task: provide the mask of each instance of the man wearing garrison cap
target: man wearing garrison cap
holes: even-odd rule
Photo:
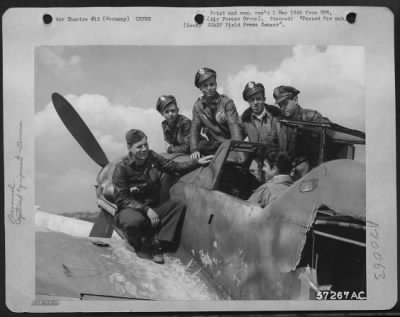
[[[299,90],[290,86],[277,86],[272,93],[275,100],[275,104],[280,107],[283,118],[288,120],[312,122],[317,123],[324,123],[328,124],[331,123],[329,119],[323,116],[317,111],[303,108],[299,105],[298,98]],[[301,157],[305,163],[309,164],[309,168],[304,170],[307,172],[313,164],[309,161],[315,148],[311,139],[297,133],[293,127],[289,127],[281,124],[278,129],[280,148],[288,152],[292,160],[297,159]]]
[[[279,108],[265,103],[265,91],[264,86],[260,83],[256,83],[250,80],[246,85],[243,91],[243,99],[248,102],[249,106],[243,113],[241,116],[244,138],[247,136],[250,142],[254,142],[266,144],[270,148],[278,148],[278,143],[277,126],[280,115],[281,114]]]
[[[160,192],[161,186],[160,177],[162,172],[170,174],[185,173],[193,170],[202,165],[208,164],[211,160],[211,156],[179,163],[164,158],[149,149],[146,135],[140,130],[132,129],[125,134],[129,154],[116,165],[112,179],[114,190],[114,198],[118,209],[114,217],[116,225],[122,229],[128,241],[135,249],[138,256],[151,258],[156,263],[164,263],[163,254],[163,249],[176,242],[178,228],[183,219],[185,207],[179,200],[170,200],[160,204]]]
[[[195,85],[204,94],[196,100],[193,109],[193,113],[190,148],[192,158],[197,158],[201,155],[214,154],[222,142],[228,139],[238,140],[242,139],[239,122],[239,117],[234,102],[228,97],[217,92],[216,72],[209,68],[200,68],[195,75]],[[201,130],[207,136],[208,141],[201,140]]]
[[[164,139],[167,144],[167,153],[179,153],[190,154],[190,142],[191,120],[184,116],[179,113],[179,109],[177,105],[176,98],[171,95],[163,95],[158,98],[156,106],[157,111],[166,119],[162,123],[162,128],[164,136]]]

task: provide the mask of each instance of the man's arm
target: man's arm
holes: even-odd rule
[[[226,117],[230,132],[231,135],[231,139],[234,140],[240,141],[243,139],[240,126],[239,123],[239,116],[237,112],[236,107],[233,101],[231,99],[226,105],[225,114],[226,112]]]
[[[243,113],[241,118],[240,116],[239,119],[239,125],[241,133],[241,136],[243,137],[243,141],[248,135],[247,134],[246,124],[243,119]]]
[[[193,108],[193,116],[191,124],[190,141],[190,152],[193,153],[197,151],[198,151],[197,146],[199,142],[201,126],[201,123],[199,115],[196,108],[196,103]]]
[[[112,177],[112,181],[114,188],[114,196],[115,202],[119,210],[130,207],[144,214],[146,214],[149,208],[148,206],[141,202],[132,198],[130,191],[128,180],[125,169],[121,163],[116,166]]]
[[[168,149],[168,153],[183,153],[187,154],[190,153],[190,146],[191,130],[191,126],[192,126],[191,122],[189,119],[185,120],[182,126],[183,142],[183,144],[174,146],[175,145],[171,145]]]
[[[305,116],[303,120],[306,121],[320,123],[331,123],[331,122],[328,118],[324,117],[317,111],[313,110],[310,110],[305,113]]]
[[[164,172],[168,174],[184,174],[191,171],[195,169],[201,165],[198,159],[193,159],[186,162],[176,162],[172,160],[167,159],[159,155],[154,153],[155,157],[157,160],[160,171]]]

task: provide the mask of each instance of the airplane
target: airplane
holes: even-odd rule
[[[195,272],[212,299],[253,300],[283,299],[314,300],[325,291],[348,291],[354,299],[366,299],[366,246],[365,242],[366,212],[365,164],[354,160],[356,146],[365,144],[365,133],[333,124],[322,124],[281,120],[282,125],[295,129],[313,140],[312,170],[297,181],[282,195],[264,208],[246,200],[260,184],[250,167],[263,144],[229,140],[221,144],[209,166],[201,167],[179,178],[164,175],[162,179],[162,200],[173,198],[183,200],[187,209],[182,229],[179,248],[170,256],[187,266],[195,265]],[[113,201],[113,188],[111,179],[114,168],[122,158],[110,162],[89,129],[69,102],[57,92],[52,97],[54,107],[66,127],[86,152],[101,168],[96,181],[97,204],[101,211],[88,237],[94,246],[122,250],[130,249],[128,244],[121,245],[124,238],[123,232],[114,225],[113,217],[117,208]],[[166,299],[153,288],[153,294],[147,289],[142,292],[146,296],[136,296],[137,292],[129,292],[126,287],[117,294],[104,282],[103,288],[94,287],[89,297],[140,299]],[[109,262],[109,268],[104,267],[87,277],[84,287],[82,283],[71,284],[71,278],[64,278],[75,274],[71,268],[64,268],[62,283],[69,283],[74,291],[62,293],[71,296],[82,293],[79,288],[90,288],[90,282],[97,287],[100,270],[109,270],[114,266]],[[150,282],[144,277],[130,275],[131,281],[125,277],[123,281],[136,291]],[[41,294],[53,292],[43,277]],[[171,159],[183,161],[191,159],[184,155],[165,155]],[[122,238],[118,248],[114,239],[109,239],[115,231]],[[82,245],[80,260],[86,258],[85,249]],[[93,256],[93,246],[89,246]]]

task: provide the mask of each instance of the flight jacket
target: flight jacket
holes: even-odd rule
[[[162,128],[164,136],[165,141],[170,145],[167,151],[169,153],[181,153],[190,154],[190,142],[191,124],[191,120],[184,116],[178,113],[178,117],[174,127],[169,126],[165,119],[162,123]]]
[[[166,159],[151,150],[144,164],[138,165],[132,155],[128,155],[120,162],[116,166],[113,174],[112,181],[114,188],[114,196],[115,202],[118,208],[117,212],[126,208],[132,208],[144,214],[151,208],[158,206],[160,199],[160,194],[161,184],[160,180],[162,172],[170,174],[183,174],[191,171],[200,166],[197,159],[186,162],[176,162]]]
[[[270,105],[264,104],[265,109],[265,113],[262,119],[258,119],[254,114],[251,107],[247,108],[243,113],[241,117],[242,127],[242,133],[244,137],[248,137],[249,142],[255,142],[265,144],[271,147],[277,148],[279,145],[279,141],[277,128],[278,122],[280,118],[281,113],[278,107]]]
[[[217,97],[214,102],[210,103],[207,102],[204,96],[197,99],[193,108],[193,115],[191,133],[190,149],[192,153],[197,151],[197,146],[201,138],[201,128],[210,141],[218,142],[222,142],[229,139],[238,140],[242,140],[242,138],[239,121],[239,117],[233,100],[222,94],[217,94]]]

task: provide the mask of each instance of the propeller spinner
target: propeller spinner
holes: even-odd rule
[[[66,127],[72,135],[90,157],[99,165],[103,167],[109,163],[109,162],[104,152],[95,138],[85,123],[76,111],[68,101],[64,97],[57,93],[53,93],[52,98],[53,104],[60,118]]]

